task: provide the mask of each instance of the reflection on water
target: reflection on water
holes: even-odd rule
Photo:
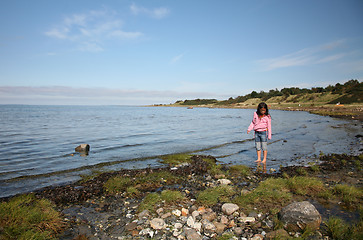
[[[162,166],[158,161],[161,155],[186,152],[196,154],[203,154],[215,156],[221,164],[243,164],[255,168],[256,153],[252,134],[247,135],[246,131],[255,110],[247,109],[219,109],[197,108],[190,110],[183,108],[114,106],[40,106],[0,105],[0,197],[7,196],[51,185],[63,184],[77,180],[80,174],[89,174],[94,170],[101,171],[116,170],[122,168],[141,168]],[[268,144],[267,169],[297,164],[304,164],[315,159],[321,153],[350,153],[355,147],[357,140],[354,136],[361,131],[361,124],[300,112],[272,111],[272,139]],[[82,156],[74,151],[75,147],[84,143],[90,144],[91,148],[88,156]]]

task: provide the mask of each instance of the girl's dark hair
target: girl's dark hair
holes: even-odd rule
[[[268,116],[269,116],[269,112],[267,104],[263,102],[262,102],[258,105],[257,110],[258,111],[256,111],[259,116],[263,115],[262,114],[260,111],[261,108],[265,108],[266,110],[265,115]]]

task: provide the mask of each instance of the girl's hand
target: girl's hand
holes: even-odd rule
[[[247,134],[249,134],[250,131],[247,130]]]

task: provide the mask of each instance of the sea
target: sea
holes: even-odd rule
[[[239,109],[167,107],[121,106],[64,106],[34,105],[0,105],[0,198],[35,191],[45,187],[69,184],[78,180],[85,176],[101,172],[125,169],[136,169],[165,166],[160,162],[162,156],[180,153],[211,155],[215,157],[220,164],[256,166],[256,153],[253,133],[247,134],[247,129],[253,117],[254,109]],[[342,153],[353,154],[361,147],[357,135],[361,130],[360,122],[338,119],[311,114],[303,111],[292,111],[270,110],[272,118],[272,138],[268,144],[267,170],[278,170],[282,166],[315,164],[321,154]],[[90,153],[86,155],[75,152],[75,148],[81,144],[90,144]]]

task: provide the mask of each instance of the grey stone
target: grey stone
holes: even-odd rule
[[[231,215],[232,214],[239,209],[239,206],[235,204],[231,203],[226,203],[222,205],[222,212],[228,215]]]
[[[164,229],[166,228],[166,224],[164,220],[160,218],[156,218],[150,221],[150,225],[153,229],[157,230]]]
[[[304,230],[307,226],[311,230],[315,230],[319,229],[321,222],[321,215],[317,210],[314,205],[307,201],[301,202],[296,202],[289,205],[282,209],[279,214],[279,217],[283,224],[285,229],[289,231],[294,231],[296,232]]]

